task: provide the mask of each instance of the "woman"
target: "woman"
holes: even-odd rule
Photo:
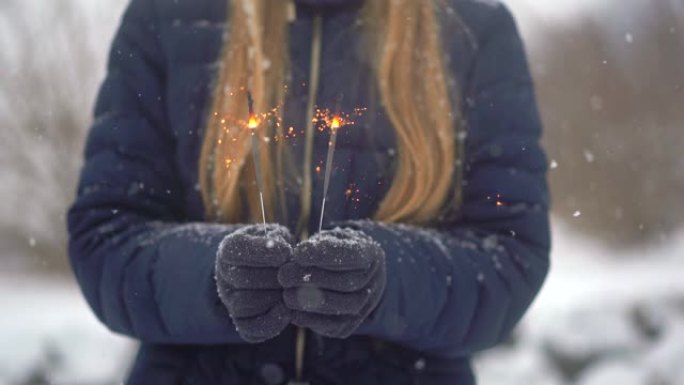
[[[128,384],[474,384],[468,357],[505,339],[535,297],[548,270],[549,236],[545,157],[539,145],[540,123],[522,44],[510,13],[501,4],[472,0],[295,0],[132,0],[112,47],[108,74],[100,93],[89,138],[77,198],[68,215],[71,263],[87,300],[101,321],[114,331],[142,341]],[[317,231],[323,196],[323,171],[329,135],[325,125],[311,121],[317,107],[343,112],[365,109],[353,122],[340,128],[322,231]],[[247,87],[252,91],[257,113],[278,108],[279,125],[265,116],[253,133],[259,137],[266,221],[264,227],[250,146],[250,131],[245,128]]]

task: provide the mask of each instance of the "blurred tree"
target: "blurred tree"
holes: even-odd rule
[[[73,195],[81,156],[84,134],[88,124],[97,85],[103,74],[109,41],[124,2],[120,0],[110,2],[104,7],[85,0],[50,2],[35,0],[11,0],[1,2],[0,25],[0,40],[3,48],[0,53],[0,148],[0,257],[6,269],[14,265],[66,270],[64,212]]]
[[[546,24],[539,20],[543,33],[535,37],[530,54],[542,116],[546,126],[545,141],[552,166],[550,177],[556,214],[587,234],[595,235],[617,246],[631,246],[644,242],[661,241],[684,223],[684,150],[684,111],[682,107],[684,83],[684,14],[681,3],[666,1],[650,2],[605,0],[614,4],[609,14],[589,15],[569,23]]]

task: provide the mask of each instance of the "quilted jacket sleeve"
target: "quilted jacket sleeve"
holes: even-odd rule
[[[68,214],[69,246],[70,260],[77,279],[89,304],[101,321],[114,331],[145,341],[165,343],[220,343],[241,341],[218,297],[213,276],[217,244],[233,227],[207,224],[181,224],[183,196],[174,163],[174,138],[165,119],[164,106],[165,64],[159,41],[159,30],[151,0],[131,0],[112,46],[107,76],[101,88],[96,106],[95,117],[86,145],[85,160],[75,201]]]
[[[427,353],[451,357],[465,356],[494,345],[506,337],[527,309],[542,285],[549,267],[550,232],[547,212],[549,203],[546,179],[546,160],[539,143],[541,128],[532,84],[522,44],[512,16],[506,8],[497,4],[482,38],[466,88],[470,90],[464,109],[469,129],[466,145],[463,202],[459,219],[432,229],[364,221],[352,224],[376,239],[386,251],[388,266],[388,281],[383,300],[359,332],[398,343]]]

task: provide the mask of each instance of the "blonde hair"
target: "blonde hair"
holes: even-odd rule
[[[394,178],[373,219],[389,222],[425,223],[436,218],[448,202],[460,200],[460,188],[450,189],[455,178],[458,187],[460,175],[459,157],[461,152],[456,135],[460,122],[459,112],[452,107],[458,104],[459,95],[449,94],[448,81],[433,1],[413,0],[398,1],[386,0],[372,0],[365,7],[366,27],[375,45],[372,53],[378,87],[384,108],[395,130],[398,144],[398,160]],[[284,84],[289,68],[287,29],[287,2],[264,0],[230,0],[228,37],[224,46],[210,114],[200,155],[199,174],[201,190],[208,217],[218,221],[233,222],[244,220],[247,214],[254,222],[261,214],[254,183],[254,163],[251,159],[249,131],[243,128],[234,129],[235,121],[226,117],[247,117],[244,88],[249,87],[255,97],[255,110],[265,111],[284,102],[283,87],[266,86]],[[266,208],[272,219],[277,199],[282,203],[282,191],[278,192],[276,177],[282,177],[284,139],[281,125],[260,124],[258,135],[268,136],[270,127],[275,126],[276,161],[262,140],[261,160]],[[244,211],[246,198],[248,212]],[[267,58],[270,65],[263,65]]]

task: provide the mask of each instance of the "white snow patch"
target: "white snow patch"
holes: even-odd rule
[[[641,385],[648,384],[647,377],[645,371],[640,368],[628,362],[616,361],[601,363],[594,367],[589,369],[579,382],[580,385],[608,385],[612,384],[629,385]]]
[[[31,376],[40,373],[49,379],[50,384],[60,385],[83,384],[109,384],[113,381],[121,381],[126,373],[135,345],[131,340],[112,334],[96,319],[87,306],[75,284],[70,281],[33,277],[1,276],[0,281],[0,308],[4,310],[0,321],[0,384],[14,384],[23,383]]]
[[[574,384],[585,385],[662,383],[667,384],[684,384],[684,298],[684,281],[681,277],[684,270],[684,230],[667,243],[639,249],[616,250],[575,234],[563,225],[556,223],[554,227],[554,248],[552,254],[552,269],[540,294],[514,334],[514,343],[481,354],[475,361],[481,385]],[[569,378],[559,366],[558,360],[575,371],[574,378]],[[639,326],[634,313],[637,309],[644,313]]]

